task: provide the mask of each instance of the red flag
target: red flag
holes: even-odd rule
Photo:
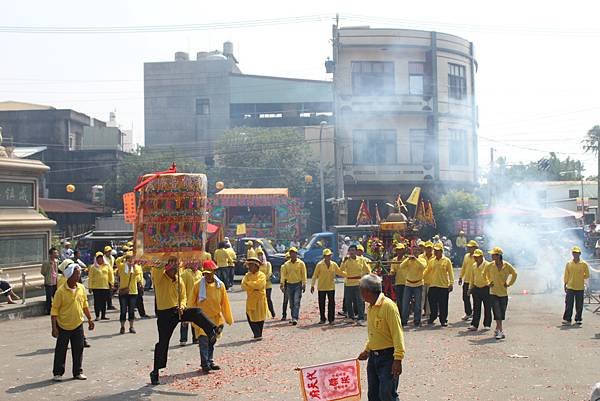
[[[361,397],[361,391],[360,368],[358,361],[356,359],[352,360],[342,361],[308,367],[299,368],[300,386],[303,400],[306,401],[360,401]]]
[[[359,209],[356,220],[356,226],[361,225],[366,225],[371,224],[372,220],[370,213],[368,209],[364,200],[362,200]]]

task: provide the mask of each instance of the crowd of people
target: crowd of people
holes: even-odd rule
[[[317,291],[320,324],[334,325],[336,317],[335,289],[337,276],[344,280],[342,309],[337,315],[342,315],[349,324],[368,325],[368,343],[357,359],[368,360],[369,392],[377,392],[382,400],[395,400],[402,359],[404,355],[403,328],[438,324],[442,327],[448,326],[448,300],[456,282],[452,261],[444,254],[445,245],[434,237],[432,241],[402,241],[395,243],[389,271],[384,272],[394,283],[394,292],[389,297],[383,292],[381,271],[372,271],[372,262],[365,254],[362,244],[348,244],[346,254],[339,264],[333,260],[333,252],[327,248],[323,249],[322,259],[316,266],[310,282],[310,293]],[[87,344],[83,330],[84,316],[88,318],[88,330],[93,330],[95,324],[88,306],[86,289],[81,283],[82,271],[88,271],[88,289],[93,293],[95,321],[108,319],[106,313],[114,294],[118,295],[120,310],[120,333],[124,334],[129,321],[128,331],[134,334],[135,309],[145,316],[142,295],[145,287],[143,269],[133,261],[132,244],[122,246],[123,255],[115,257],[110,245],[95,254],[94,265],[87,267],[78,259],[77,251],[63,252],[61,262],[58,250],[52,248],[49,253],[50,258],[42,267],[52,324],[52,335],[57,338],[54,363],[54,379],[60,381],[64,372],[67,347],[70,341],[74,360],[73,375],[76,379],[85,380],[81,365],[83,349]],[[158,337],[154,352],[154,367],[150,374],[151,384],[159,384],[159,370],[166,367],[170,337],[180,323],[180,344],[186,344],[191,327],[193,344],[198,344],[201,369],[205,373],[221,369],[214,359],[214,348],[226,324],[231,325],[233,320],[228,294],[234,283],[231,275],[237,257],[228,240],[220,243],[214,255],[202,250],[201,266],[182,263],[176,256],[171,256],[165,265],[151,267],[151,280],[154,287]],[[496,325],[494,335],[498,341],[506,338],[504,325],[508,304],[508,289],[517,281],[517,271],[503,256],[503,249],[494,246],[488,253],[492,261],[486,260],[484,252],[475,239],[464,243],[465,252],[458,276],[458,285],[462,287],[463,321],[470,321],[469,331],[478,331],[483,313],[483,330],[490,330],[493,319]],[[245,255],[241,255],[247,270],[241,282],[241,288],[246,294],[246,316],[253,340],[262,341],[265,320],[277,317],[272,299],[272,267],[263,249],[248,240]],[[290,247],[280,271],[280,288],[284,295],[281,320],[287,320],[288,308],[291,317],[290,325],[296,326],[300,318],[301,301],[308,284],[307,267],[299,257],[297,248]],[[567,263],[564,274],[565,304],[563,324],[570,324],[575,307],[575,324],[582,324],[583,292],[585,281],[589,276],[589,266],[580,258],[581,249],[572,247],[572,260]],[[365,315],[365,301],[370,307]]]

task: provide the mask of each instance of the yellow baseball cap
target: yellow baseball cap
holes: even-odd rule
[[[443,250],[443,248],[442,244],[438,243],[437,243],[433,245],[433,249],[436,250]]]
[[[402,243],[397,243],[395,247],[396,251],[397,250],[405,249],[406,248],[404,244]]]
[[[503,255],[503,250],[499,247],[495,247],[487,253],[489,253],[491,255]]]
[[[325,256],[328,256],[333,254],[331,250],[329,249],[324,249],[322,253],[324,257]]]
[[[360,244],[356,246],[357,250],[363,251],[364,252],[365,250],[363,246],[363,245]]]
[[[479,250],[481,249],[477,249],[473,252],[473,256],[484,256],[483,251]]]
[[[467,247],[479,247],[479,245],[475,240],[471,240],[467,243]]]
[[[290,249],[289,247],[288,253],[295,252],[293,253],[298,253],[298,251],[296,247],[291,247]]]
[[[246,242],[245,245],[248,246],[252,246],[254,245],[252,241],[251,242],[250,240]]]
[[[126,245],[125,245],[121,247],[122,250],[126,252],[127,250],[128,252],[130,248]]]
[[[581,248],[578,246],[573,246],[571,250],[572,253],[581,253]]]
[[[110,246],[105,246],[104,249],[105,254],[107,252],[108,252],[112,251],[112,247]]]
[[[130,247],[133,247],[133,241],[128,241],[126,245]]]
[[[433,243],[430,241],[425,241],[427,242],[423,243],[423,245],[425,248],[432,247],[433,247]]]
[[[101,252],[100,251],[96,252],[95,256],[96,258],[100,256],[104,256],[105,255]]]

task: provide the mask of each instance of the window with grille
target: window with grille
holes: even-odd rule
[[[467,134],[465,130],[453,129],[449,129],[449,159],[450,165],[457,166],[464,166],[468,165],[468,153],[467,138]]]
[[[353,130],[353,164],[358,165],[389,165],[397,163],[397,155],[396,130]]]
[[[465,66],[449,63],[448,68],[448,89],[449,97],[453,99],[461,100],[467,96],[466,71]]]
[[[370,61],[353,61],[351,63],[353,95],[377,95],[392,94],[395,92],[394,83],[394,66],[393,62]]]
[[[210,113],[210,104],[209,99],[203,98],[197,98],[196,101],[196,114],[199,115],[209,115]]]
[[[424,91],[424,77],[425,63],[419,62],[409,62],[409,95],[423,95]]]

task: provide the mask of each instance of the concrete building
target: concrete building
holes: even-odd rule
[[[214,142],[227,129],[241,126],[260,127],[314,127],[318,130],[321,121],[332,122],[332,82],[322,81],[242,74],[233,52],[233,45],[229,42],[224,42],[223,51],[198,52],[195,60],[190,60],[187,53],[176,52],[174,61],[144,63],[145,128],[145,145],[151,147],[181,147],[191,155],[211,153]]]
[[[448,187],[471,188],[477,183],[477,111],[475,97],[475,74],[477,66],[473,51],[473,44],[464,39],[444,33],[397,29],[372,29],[368,27],[339,27],[333,26],[333,59],[325,64],[334,77],[335,128],[337,192],[338,197],[346,196],[354,199],[338,209],[338,224],[352,223],[361,199],[369,200],[372,208],[376,202],[392,201],[399,192],[406,196],[415,184],[423,187],[426,196],[434,198]]]

